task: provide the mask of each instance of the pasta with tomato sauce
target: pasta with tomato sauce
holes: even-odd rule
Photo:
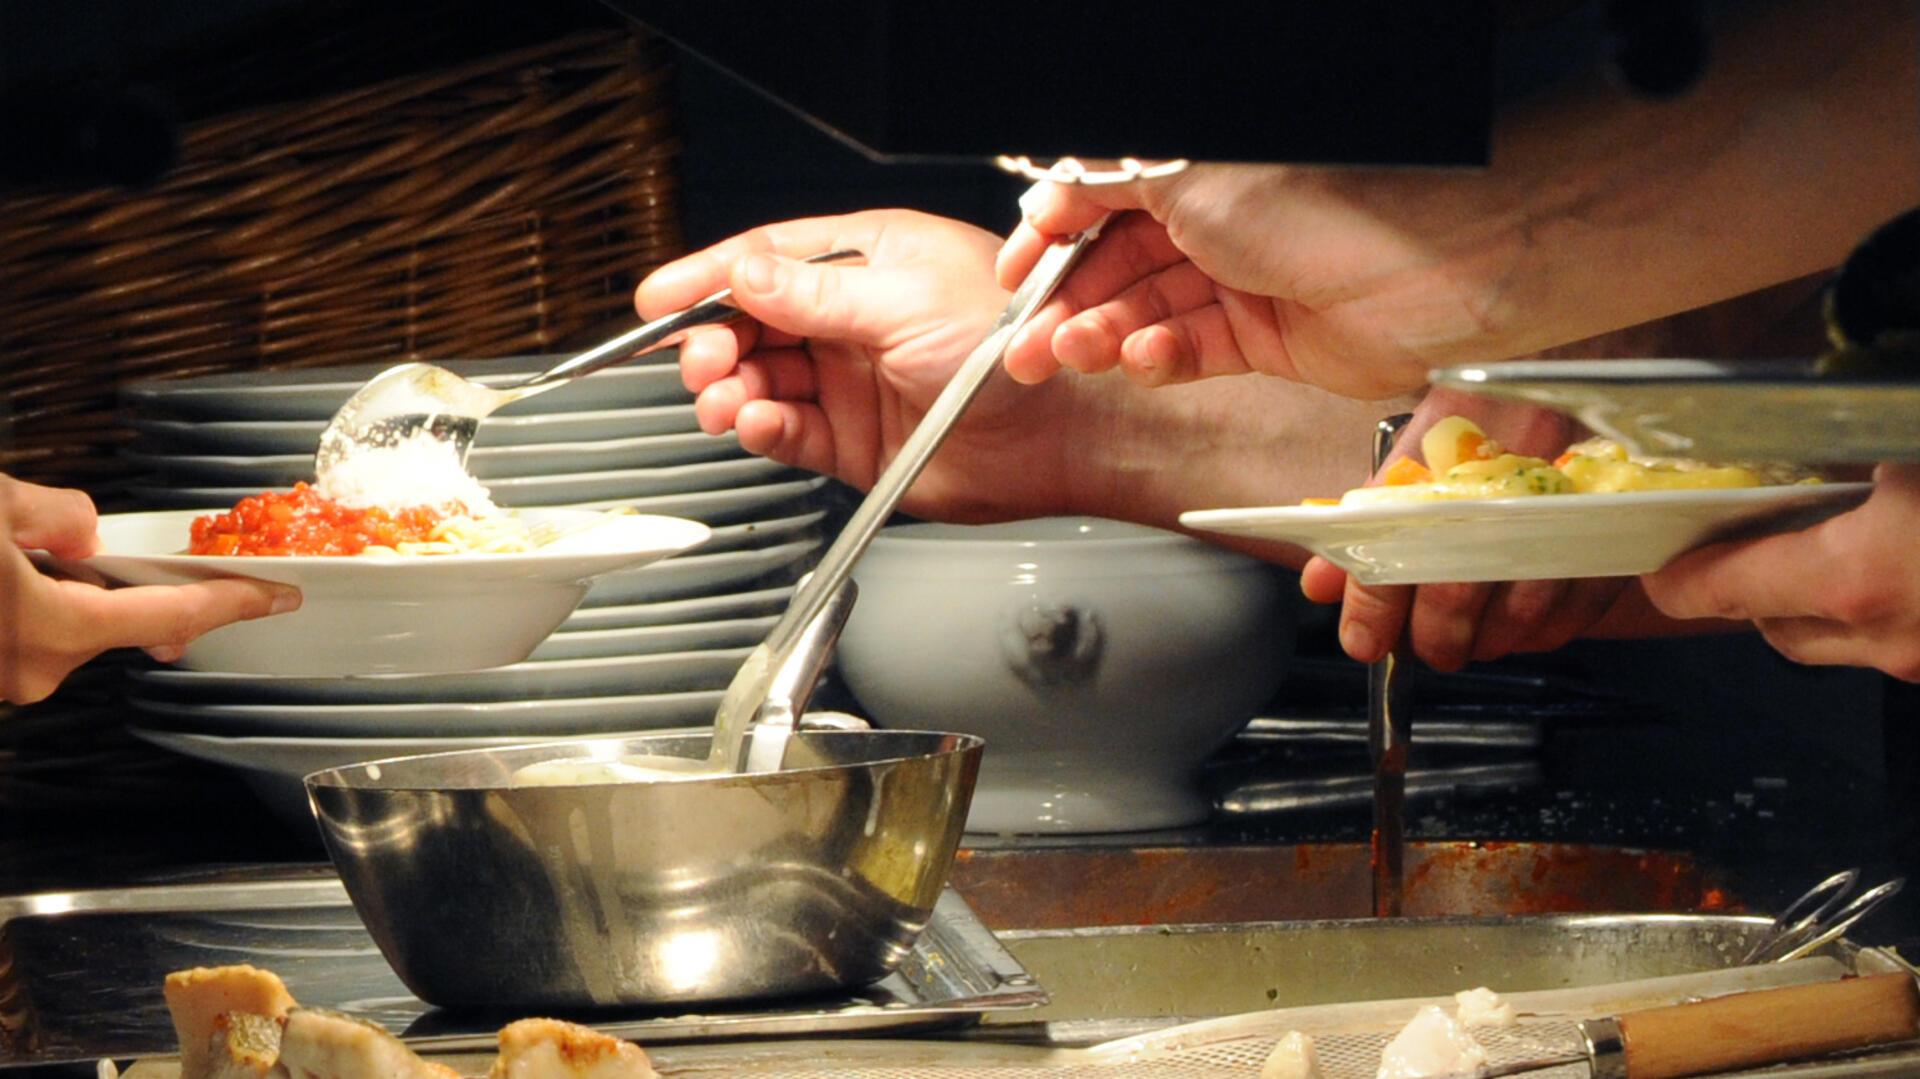
[[[289,492],[268,492],[244,498],[231,511],[203,516],[192,521],[188,554],[232,556],[423,556],[480,553],[510,553],[528,551],[535,545],[526,523],[502,511],[482,517],[471,515],[458,501],[439,507],[424,505],[395,509],[348,506],[303,482]]]

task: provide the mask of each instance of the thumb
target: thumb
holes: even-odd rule
[[[119,647],[180,647],[220,625],[293,611],[301,604],[300,592],[293,587],[249,579],[223,578],[176,586],[143,586],[105,590],[73,582],[59,582],[68,592],[80,621],[95,638],[89,642],[96,652]]]
[[[97,549],[97,513],[91,499],[81,491],[35,485],[0,476],[0,522],[15,544],[23,548],[42,548],[59,557],[82,558],[92,555]]]
[[[869,267],[806,262],[768,253],[755,253],[736,262],[731,274],[734,302],[744,312],[773,329],[803,337],[829,338],[869,346],[884,346],[929,305],[923,291],[914,288],[908,274]]]

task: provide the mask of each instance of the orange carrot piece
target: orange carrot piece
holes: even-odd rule
[[[1433,473],[1423,464],[1410,458],[1403,457],[1388,466],[1381,475],[1381,482],[1385,485],[1407,485],[1430,482],[1434,479]]]
[[[1335,506],[1339,505],[1341,500],[1337,498],[1307,497],[1301,500],[1301,505],[1306,506]]]

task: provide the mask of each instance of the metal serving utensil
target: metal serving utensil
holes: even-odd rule
[[[775,672],[783,667],[803,633],[848,578],[853,566],[993,372],[1015,334],[1038,311],[1107,222],[1104,218],[1076,237],[1051,245],[1042,255],[980,344],[967,356],[811,573],[765,641],[754,649],[731,682],[717,711],[711,760],[716,764],[737,771],[747,767],[743,752],[749,720],[757,716]]]
[[[1859,869],[1846,869],[1818,883],[1786,907],[1774,920],[1767,934],[1754,944],[1742,960],[1743,964],[1790,961],[1810,954],[1840,938],[1857,923],[1902,890],[1905,877],[1895,877],[1853,896],[1860,879]]]
[[[501,387],[491,387],[434,364],[416,362],[395,366],[371,378],[340,407],[321,434],[316,455],[316,475],[321,476],[356,446],[391,446],[423,430],[454,446],[463,464],[483,419],[505,405],[546,391],[672,342],[686,330],[702,325],[724,323],[742,315],[730,302],[731,289],[722,289],[680,311],[655,319],[565,360],[521,382]],[[862,256],[858,250],[838,250],[810,257],[809,262],[838,261]]]

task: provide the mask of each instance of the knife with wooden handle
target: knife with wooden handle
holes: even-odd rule
[[[1680,1079],[1920,1038],[1920,995],[1913,977],[1903,972],[1734,994],[1696,1002],[1648,1009],[1579,1023],[1593,1079]],[[1581,1061],[1574,1057],[1514,1063],[1476,1072],[1477,1079],[1496,1079]]]

